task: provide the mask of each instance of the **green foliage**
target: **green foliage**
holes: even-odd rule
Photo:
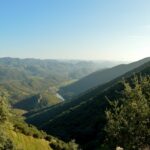
[[[8,99],[7,101],[8,94],[4,91],[0,91],[0,150],[14,150],[18,149],[27,150],[41,150],[41,148],[45,149],[46,150],[50,150],[53,148],[50,146],[50,142],[51,143],[53,147],[59,147],[60,149],[61,150],[77,150],[77,145],[73,142],[66,143],[56,138],[46,134],[45,132],[39,130],[35,127],[31,125],[26,124],[23,117],[21,117],[21,114],[10,108],[7,103]]]
[[[14,106],[16,108],[17,108],[29,111],[32,110],[32,111],[37,109],[44,108],[44,107],[53,105],[61,102],[62,101],[58,99],[55,95],[56,94],[49,91],[45,91],[47,92],[44,92],[40,94],[40,93],[32,95],[31,95],[27,97],[21,101],[16,103]]]
[[[8,138],[6,134],[4,134],[4,131],[0,131],[0,150],[15,150],[15,147],[12,141]]]
[[[20,108],[26,110],[38,109],[46,106],[50,106],[56,104],[60,102],[60,99],[57,98],[56,93],[56,88],[54,91],[53,89],[63,85],[70,82],[70,81],[78,79],[94,71],[99,68],[98,65],[95,64],[91,62],[69,61],[46,60],[30,59],[26,59],[4,58],[0,58],[0,89],[4,89],[8,92],[9,96],[9,102],[15,107]],[[42,103],[38,105],[37,101],[34,101],[35,97],[39,94],[43,95]],[[27,102],[30,105],[26,105]]]
[[[15,133],[20,135],[21,137],[21,134],[32,137],[35,139],[39,139],[44,140],[48,142],[49,142],[50,149],[51,148],[55,150],[78,150],[78,145],[74,142],[76,141],[71,141],[67,143],[66,143],[62,141],[57,138],[50,135],[48,135],[44,132],[37,129],[35,126],[25,123],[23,118],[17,114],[13,110],[14,114],[12,116],[11,120],[13,124],[13,131],[15,131]],[[12,132],[11,135],[13,135]]]
[[[6,126],[7,126],[6,124],[9,120],[10,115],[10,111],[8,106],[6,102],[7,100],[7,94],[5,92],[1,91],[0,92],[0,150],[13,150],[15,149],[13,144],[11,140],[9,139],[5,130],[6,130]]]
[[[23,133],[23,134],[28,136],[32,136],[36,138],[42,138],[40,139],[45,138],[46,135],[47,134],[41,131],[37,130],[37,128],[31,125],[26,124],[25,122],[21,121],[18,120],[18,122],[14,124],[14,131],[17,132]]]
[[[8,105],[7,107],[6,101],[5,103],[6,97],[4,95],[0,95],[0,123],[3,123],[8,120],[9,114]]]
[[[25,135],[19,132],[14,132],[13,130],[9,130],[7,131],[8,133],[9,138],[13,141],[13,142],[16,147],[16,150],[52,150],[50,146],[49,147],[49,142],[43,139],[33,138],[35,137]]]
[[[24,135],[28,136],[32,136],[34,138],[41,139],[45,139],[45,140],[50,142],[50,144],[49,144],[52,149],[57,150],[78,150],[78,146],[75,142],[74,140],[70,141],[71,142],[66,143],[50,135],[48,135],[44,132],[39,130],[35,127],[31,125],[26,124],[23,120],[19,119],[17,119],[14,123],[14,131],[17,133],[22,133]]]
[[[55,150],[79,150],[79,146],[76,144],[74,140],[71,141],[67,143],[65,143],[61,141],[58,141],[54,140],[50,143],[50,147],[54,148],[52,149]]]
[[[106,133],[107,131],[109,141],[107,142],[112,146],[116,146],[118,145],[125,148],[126,149],[131,150],[135,149],[135,150],[146,147],[150,142],[150,90],[150,76],[145,76],[147,77],[134,77],[134,79],[130,84],[125,82],[124,84],[125,88],[123,94],[123,98],[122,98],[117,101],[109,101],[111,109],[106,111],[107,120],[108,120],[106,128]]]
[[[47,132],[59,137],[65,141],[69,141],[69,139],[74,139],[80,144],[83,149],[89,150],[94,149],[92,150],[103,148],[101,149],[111,149],[104,146],[102,147],[101,144],[105,143],[106,134],[104,129],[106,124],[105,110],[110,106],[106,98],[106,96],[111,100],[121,99],[124,96],[120,93],[125,89],[122,83],[122,78],[124,77],[126,81],[130,82],[135,72],[138,76],[150,75],[150,62],[149,62],[119,77],[112,81],[108,82],[108,83],[90,90],[76,99],[72,101],[66,101],[55,106],[45,108],[26,114],[28,122],[34,124],[39,128]],[[144,84],[146,86],[146,90],[142,91],[148,94],[147,87],[150,85]]]

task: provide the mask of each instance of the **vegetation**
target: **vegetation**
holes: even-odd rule
[[[107,121],[106,131],[108,135],[108,142],[110,146],[111,144],[111,149],[116,146],[118,145],[128,150],[136,150],[141,148],[142,149],[146,148],[149,145],[150,141],[150,76],[146,76],[146,77],[135,77],[132,83],[124,83],[125,89],[123,93],[123,98],[120,99],[116,101],[109,101],[111,109],[106,111]]]
[[[140,76],[150,75],[150,62],[149,62],[123,75],[108,83],[95,88],[91,90],[74,100],[59,104],[56,106],[46,108],[33,112],[26,114],[27,120],[28,122],[32,123],[45,131],[54,135],[68,142],[71,139],[75,139],[82,147],[82,148],[87,150],[94,149],[99,149],[103,146],[101,144],[105,143],[106,135],[105,126],[107,122],[105,115],[105,111],[110,105],[106,98],[106,95],[110,100],[121,99],[125,97],[121,94],[124,90],[124,86],[122,82],[122,78],[124,77],[126,81],[131,82],[134,76],[133,74]]]
[[[49,142],[43,139],[41,139],[35,138],[31,136],[27,136],[19,132],[14,132],[13,130],[9,130],[8,133],[8,135],[13,142],[16,147],[16,150],[43,150],[41,149],[48,150],[54,150],[49,146]]]
[[[0,93],[0,150],[14,150],[15,148],[13,144],[11,139],[7,136],[7,134],[5,130],[6,127],[5,127],[9,119],[9,114],[10,116],[9,111],[9,109],[5,101],[6,100],[5,93],[1,92]]]
[[[54,95],[55,94],[47,91],[45,92],[41,93],[43,94],[38,93],[38,94],[31,95],[27,97],[21,101],[16,103],[15,105],[14,103],[14,107],[17,108],[29,111],[42,108],[44,107],[53,105],[61,102],[61,100],[60,100]]]
[[[40,150],[44,148],[44,150],[58,150],[57,147],[59,147],[59,150],[76,150],[78,149],[78,145],[74,142],[72,142],[66,143],[52,136],[46,134],[45,132],[41,131],[40,131],[35,127],[31,125],[26,124],[21,116],[12,109],[11,109],[7,103],[7,93],[0,91],[0,150]]]
[[[62,101],[56,96],[57,89],[58,87],[70,82],[74,80],[77,80],[82,77],[98,69],[99,67],[98,65],[92,62],[76,61],[68,61],[50,60],[28,59],[6,58],[0,58],[0,88],[1,90],[5,90],[8,92],[9,96],[8,98],[10,103],[11,104],[15,107],[30,111],[31,110],[53,105],[58,103]],[[42,95],[42,97],[39,104],[39,95]]]
[[[9,73],[5,74],[8,79],[7,81],[4,76],[0,82],[0,149],[5,150],[15,150],[19,149],[28,150],[39,150],[43,148],[46,150],[76,150],[80,149],[76,142],[80,144],[81,148],[87,150],[94,150],[99,149],[104,150],[115,149],[116,146],[120,146],[128,150],[136,150],[140,148],[142,149],[149,146],[150,140],[150,133],[149,129],[150,123],[150,75],[150,61],[105,84],[96,87],[86,92],[72,101],[66,101],[57,104],[55,97],[51,96],[57,91],[57,84],[51,81],[51,77],[46,75],[42,67],[39,71],[35,66],[29,71],[26,70],[26,65],[25,69],[21,63],[22,69],[20,68],[16,78],[15,71],[17,72],[18,62],[13,64],[4,62],[12,69],[15,69],[12,79],[9,77]],[[10,105],[11,104],[16,107],[27,110],[28,112],[17,109],[13,109]],[[144,61],[142,59],[137,65]],[[31,124],[36,125],[40,130]],[[29,124],[25,123],[24,118]],[[122,82],[122,78],[124,78],[124,82]],[[48,101],[53,98],[53,101]],[[50,107],[44,107],[48,105]],[[20,116],[24,114],[24,117]]]
[[[91,89],[106,83],[128,72],[144,64],[145,63],[150,61],[150,58],[146,58],[144,59],[130,64],[124,65],[119,65],[112,68],[105,69],[97,71],[83,78],[82,78],[76,82],[73,83],[67,86],[60,88],[59,93],[66,99],[72,99],[76,98],[76,97],[81,95],[85,92]]]

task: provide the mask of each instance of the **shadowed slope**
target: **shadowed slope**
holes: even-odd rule
[[[143,75],[147,74],[150,75],[150,62],[147,63],[120,77],[102,86],[100,86],[96,88],[89,91],[84,95],[80,97],[76,100],[49,108],[43,109],[43,111],[30,114],[29,115],[27,119],[27,121],[36,125],[42,129],[65,140],[68,140],[74,138],[84,147],[93,148],[103,142],[105,134],[103,133],[103,129],[105,125],[106,120],[105,119],[105,110],[108,105],[107,101],[106,96],[110,99],[118,99],[120,96],[120,92],[118,92],[123,90],[123,86],[121,81],[123,77],[128,78],[126,79],[130,81],[133,76],[134,73]]]
[[[126,73],[127,72],[132,70],[149,61],[150,61],[150,58],[146,58],[139,61],[128,64],[124,65],[126,64],[119,65],[115,67],[98,71],[95,72],[81,79],[76,82],[69,85],[61,88],[59,91],[60,94],[66,99],[71,99],[77,96],[90,89],[103,84],[108,82]]]

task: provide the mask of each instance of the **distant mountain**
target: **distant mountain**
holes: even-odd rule
[[[70,79],[79,79],[84,76],[100,68],[97,64],[91,61],[72,61],[50,60],[31,59],[27,59],[11,58],[8,57],[4,58],[0,58],[0,65],[1,69],[6,69],[3,71],[3,70],[0,72],[3,76],[2,72],[5,73],[5,70],[10,69],[11,73],[14,73],[11,75],[15,75],[15,70],[16,72],[17,70],[16,75],[18,71],[27,75],[39,77],[51,78],[51,81],[55,84],[60,84],[62,81]],[[8,75],[11,79],[16,76],[12,76]]]
[[[85,93],[84,94],[73,101],[70,101],[62,103],[52,107],[50,107],[26,114],[27,120],[27,122],[31,123],[35,125],[39,128],[44,130],[53,135],[55,135],[66,141],[70,139],[76,139],[77,143],[81,144],[83,149],[89,150],[94,149],[98,149],[98,148],[102,142],[103,143],[105,138],[104,129],[104,128],[106,121],[105,115],[105,111],[108,106],[108,102],[106,98],[106,96],[111,100],[115,100],[119,98],[120,97],[120,93],[123,89],[122,80],[122,78],[125,78],[125,80],[131,81],[135,73],[136,74],[142,76],[146,75],[150,75],[150,61],[146,63],[109,82],[103,85],[98,86],[93,89],[92,89]]]
[[[82,78],[76,82],[73,83],[64,87],[60,88],[59,93],[66,99],[71,99],[77,96],[78,96],[86,91],[99,85],[101,85],[110,81],[120,76],[129,71],[134,69],[147,62],[150,61],[150,57],[144,59],[128,64],[123,64],[116,66],[112,68],[105,69],[98,71],[95,72],[87,76]]]
[[[52,105],[58,103],[62,101],[56,95],[57,90],[60,86],[65,84],[65,85],[81,78],[100,68],[99,65],[93,62],[89,61],[73,61],[51,60],[29,59],[10,58],[8,57],[4,58],[0,58],[0,89],[6,90],[9,96],[9,100],[11,104],[15,107],[27,110],[30,110]],[[39,102],[39,97],[41,97],[37,95],[42,95]]]

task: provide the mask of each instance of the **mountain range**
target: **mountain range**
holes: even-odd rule
[[[48,60],[30,59],[6,58],[0,58],[0,102],[6,102],[6,104],[0,106],[2,111],[1,115],[8,115],[8,119],[5,124],[0,120],[0,125],[7,134],[7,138],[19,149],[28,150],[39,150],[43,148],[46,150],[77,150],[81,149],[86,150],[99,150],[102,145],[106,142],[106,133],[105,129],[107,121],[105,112],[110,106],[110,102],[118,101],[123,98],[125,99],[121,94],[124,90],[124,82],[132,83],[134,77],[142,78],[146,76],[149,77],[150,73],[150,57],[128,64],[121,64],[114,67],[109,64],[110,69],[107,65],[102,67],[99,63],[83,61]],[[59,97],[63,96],[62,99]],[[103,150],[109,150],[107,149],[102,149]]]
[[[50,60],[30,59],[26,59],[12,58],[6,57],[8,58],[0,58],[0,89],[6,90],[9,96],[9,101],[14,107],[26,110],[29,110],[36,109],[56,104],[62,101],[61,99],[56,96],[57,91],[59,88],[59,86],[65,85],[75,81],[96,70],[100,69],[99,65],[93,62],[89,61],[72,61]]]
[[[82,94],[88,90],[89,90],[96,87],[97,86],[104,84],[122,75],[127,72],[132,70],[149,61],[150,61],[150,57],[143,59],[139,61],[134,62],[129,64],[124,64],[118,65],[114,67],[101,70],[94,72],[93,73],[86,76],[82,78],[76,82],[73,83],[66,86],[60,88],[59,93],[66,99],[73,99],[73,98],[78,96]]]
[[[137,66],[133,63],[128,65],[130,68],[134,64],[135,68],[116,78],[104,84],[95,87],[87,91],[81,95],[71,101],[67,101],[57,105],[50,107],[45,108],[37,111],[30,112],[26,114],[26,121],[35,125],[39,128],[66,141],[70,139],[75,139],[77,143],[81,145],[83,149],[89,150],[92,149],[97,149],[104,142],[105,138],[105,134],[104,129],[106,122],[105,111],[109,105],[107,99],[114,100],[120,98],[120,93],[123,89],[122,79],[126,80],[130,82],[135,75],[140,76],[150,75],[150,63],[149,58],[147,58],[136,62]],[[143,64],[141,65],[138,66],[138,64]]]

